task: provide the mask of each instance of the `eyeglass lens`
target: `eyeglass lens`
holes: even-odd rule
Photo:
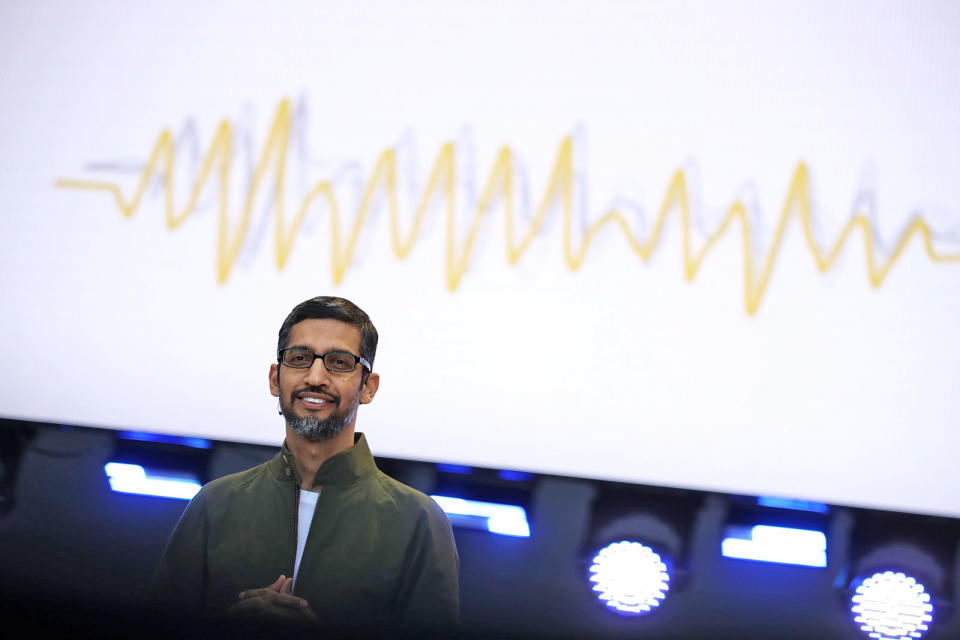
[[[352,371],[356,367],[357,359],[353,356],[349,354],[337,353],[327,353],[322,355],[324,365],[328,370],[342,372]],[[294,368],[308,368],[313,365],[314,360],[317,355],[306,349],[298,349],[294,348],[283,351],[283,363]]]

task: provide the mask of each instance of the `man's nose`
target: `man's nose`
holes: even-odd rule
[[[328,372],[324,366],[322,358],[316,358],[308,371],[304,380],[308,385],[313,386],[320,387],[329,380]]]

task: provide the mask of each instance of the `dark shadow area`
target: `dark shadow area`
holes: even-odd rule
[[[935,524],[943,547],[937,561],[952,564],[944,584],[951,588],[935,595],[934,620],[924,638],[938,640],[960,637],[960,625],[951,610],[956,568],[955,520],[834,507],[829,518],[829,566],[819,569],[721,558],[719,544],[735,496],[618,484],[610,495],[605,484],[593,480],[539,475],[506,488],[527,507],[531,530],[529,538],[493,535],[484,531],[455,528],[461,563],[462,638],[835,638],[840,640],[867,637],[853,624],[848,593],[841,586],[850,579],[848,551],[885,532],[920,535]],[[7,629],[28,629],[31,635],[82,638],[167,638],[270,637],[260,631],[215,620],[157,613],[143,606],[152,573],[169,534],[187,502],[111,492],[103,467],[115,450],[114,431],[3,420],[0,424],[4,444],[3,473],[7,508],[0,517],[0,617]],[[586,579],[592,542],[599,529],[610,531],[647,522],[641,517],[618,525],[608,508],[619,502],[657,507],[667,504],[662,532],[679,532],[687,576],[676,580],[660,608],[647,616],[623,617],[611,614],[596,598]],[[274,447],[215,442],[208,465],[211,478],[248,468],[273,456]],[[427,462],[377,459],[383,470],[424,492],[469,482],[446,477]],[[490,481],[485,491],[495,493],[498,482]],[[473,477],[482,480],[490,474],[480,469]]]

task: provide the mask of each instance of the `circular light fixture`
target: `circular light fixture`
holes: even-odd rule
[[[930,602],[930,596],[921,583],[901,572],[886,571],[876,573],[869,577],[855,582],[855,592],[851,599],[852,603],[851,610],[855,615],[854,620],[869,637],[878,640],[912,640],[921,638],[932,619],[933,606]]]
[[[597,598],[611,610],[622,615],[644,615],[655,609],[666,596],[669,586],[670,575],[661,557],[650,548],[638,542],[623,540],[604,546],[593,558],[589,571],[589,581],[594,584],[592,588],[597,594]]]

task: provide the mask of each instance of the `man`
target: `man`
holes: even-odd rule
[[[270,366],[269,385],[286,421],[286,438],[280,452],[270,462],[210,482],[191,500],[168,542],[150,588],[153,601],[171,608],[269,625],[394,634],[452,630],[458,622],[458,556],[448,519],[429,497],[386,476],[376,468],[364,435],[355,431],[358,406],[372,401],[379,387],[379,375],[372,370],[379,335],[366,313],[346,299],[320,296],[296,305],[279,329],[278,362]]]

